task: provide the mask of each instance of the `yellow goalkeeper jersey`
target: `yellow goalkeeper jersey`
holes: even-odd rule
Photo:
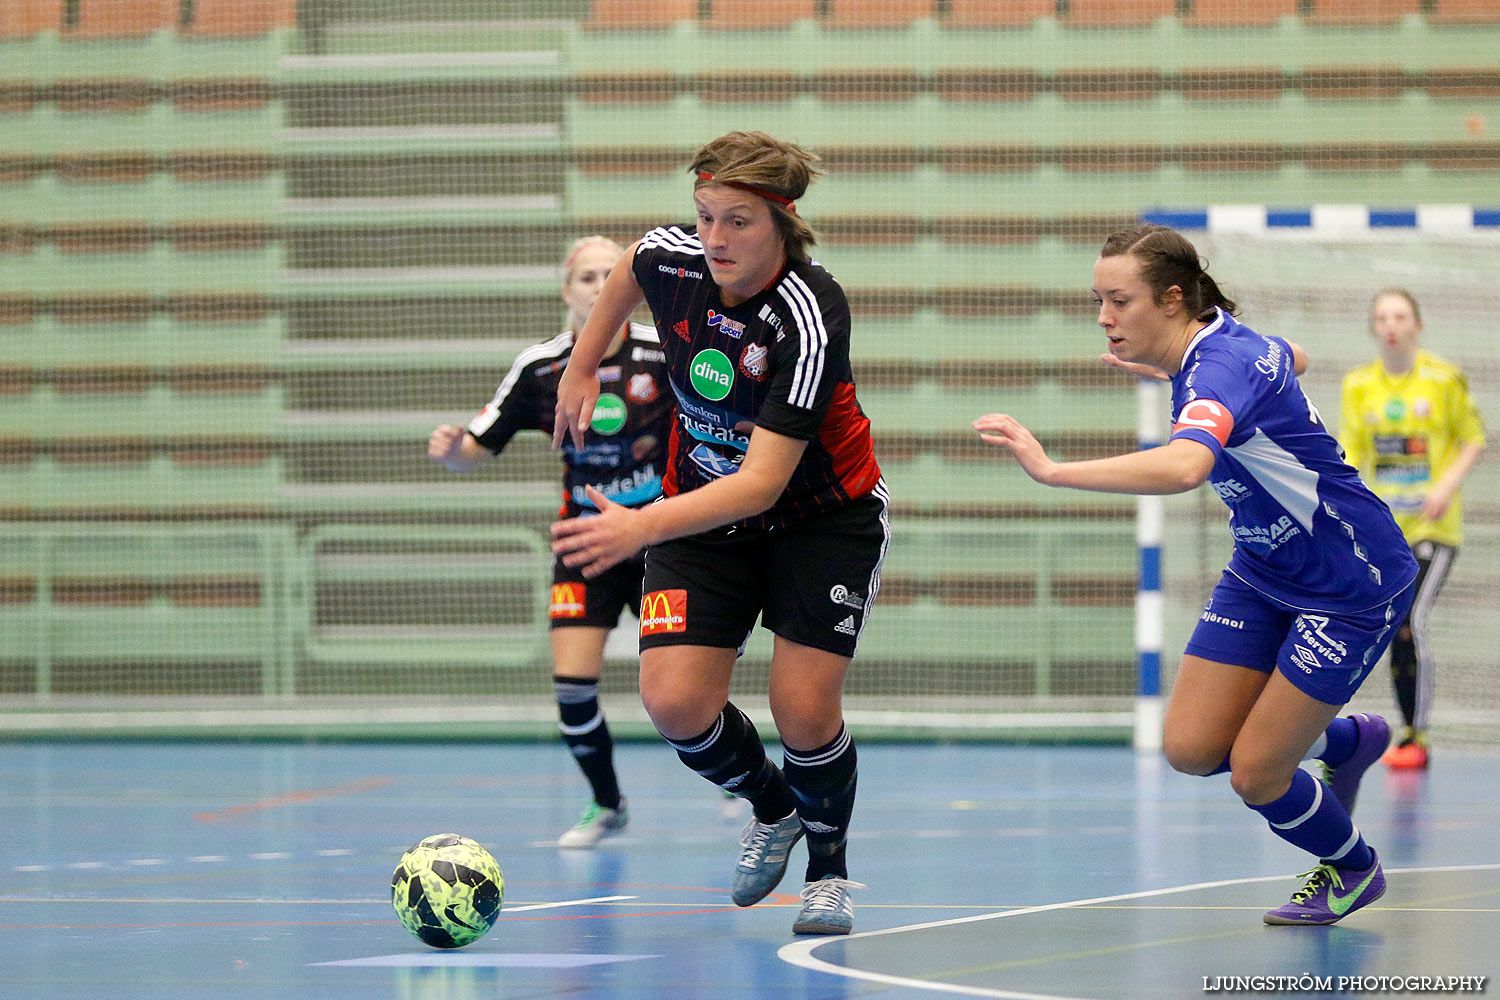
[[[1371,489],[1389,505],[1409,543],[1427,540],[1458,546],[1462,537],[1461,491],[1456,493],[1445,515],[1433,522],[1419,516],[1431,488],[1456,458],[1465,443],[1484,440],[1484,425],[1461,369],[1429,352],[1419,351],[1412,370],[1404,375],[1390,375],[1379,358],[1348,373],[1342,383],[1339,439],[1349,463],[1357,468]]]

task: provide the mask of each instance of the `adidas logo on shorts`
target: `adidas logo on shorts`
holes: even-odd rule
[[[834,631],[851,636],[857,635],[857,631],[855,627],[853,615],[848,615],[844,620],[834,627]]]

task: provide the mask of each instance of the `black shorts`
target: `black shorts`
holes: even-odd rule
[[[642,555],[613,566],[595,579],[585,580],[580,570],[566,567],[560,558],[554,560],[549,612],[550,628],[583,626],[613,628],[618,624],[622,611],[628,607],[634,615],[639,613],[644,566]]]
[[[879,587],[881,565],[889,543],[889,519],[885,500],[872,494],[838,510],[785,529],[754,533],[743,539],[718,532],[660,543],[648,549],[641,612],[641,649],[675,644],[742,649],[759,615],[766,629],[791,641],[851,658]]]

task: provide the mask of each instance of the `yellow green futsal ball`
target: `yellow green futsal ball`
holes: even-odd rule
[[[500,911],[503,897],[503,874],[496,860],[483,846],[468,837],[449,833],[427,837],[404,852],[391,880],[392,904],[403,925],[426,944],[436,948],[459,948],[474,942],[491,929]]]

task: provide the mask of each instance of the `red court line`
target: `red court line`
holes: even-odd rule
[[[257,801],[229,807],[220,810],[195,814],[193,818],[201,822],[220,822],[248,814],[305,802],[334,798],[366,791],[390,785],[392,779],[388,776],[376,776],[322,789],[299,790]]]

